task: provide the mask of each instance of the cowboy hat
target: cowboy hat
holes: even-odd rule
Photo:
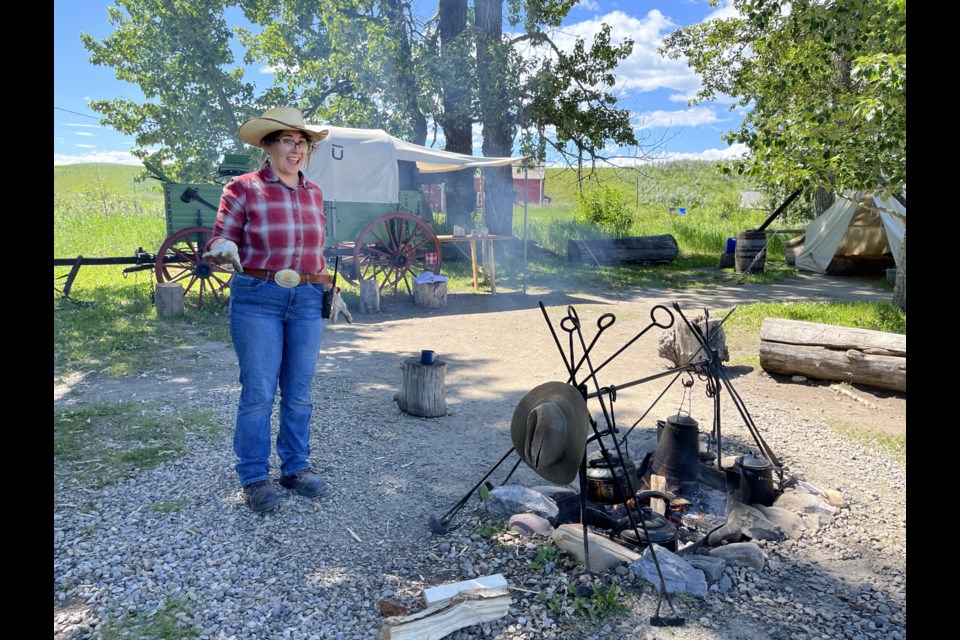
[[[246,143],[254,146],[261,147],[263,138],[274,131],[295,130],[302,132],[311,144],[318,142],[328,136],[329,130],[325,128],[311,128],[305,124],[302,112],[298,109],[290,107],[274,107],[264,112],[262,116],[249,118],[240,125],[239,132],[240,138]]]
[[[585,454],[590,417],[585,400],[576,388],[568,384],[555,381],[541,384],[529,392],[519,403],[512,417],[511,434],[514,447],[521,459],[542,477],[556,484],[567,484],[575,478]]]

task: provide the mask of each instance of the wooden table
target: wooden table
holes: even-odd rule
[[[496,293],[494,256],[493,249],[493,242],[497,240],[509,240],[513,236],[500,236],[494,235],[478,236],[466,236],[438,235],[437,239],[442,244],[454,243],[456,244],[470,242],[470,255],[472,266],[473,284],[475,291],[478,287],[477,242],[481,242],[481,257],[484,271],[489,277],[492,295]],[[463,249],[458,247],[461,251],[465,253]]]

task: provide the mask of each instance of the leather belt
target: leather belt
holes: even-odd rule
[[[282,286],[288,287],[306,284],[325,284],[333,286],[333,277],[327,274],[309,273],[305,274],[298,274],[294,270],[286,269],[278,271],[273,271],[251,268],[244,268],[244,273],[260,279],[273,281]],[[291,277],[289,280],[284,278],[288,273]],[[299,275],[299,284],[294,278]],[[280,278],[276,278],[279,272]]]

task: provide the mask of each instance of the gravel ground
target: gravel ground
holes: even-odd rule
[[[849,427],[902,436],[906,428],[906,395],[853,387],[842,394],[832,385],[773,377],[751,366],[729,366],[728,375],[768,445],[782,458],[788,475],[841,492],[850,506],[793,540],[760,543],[768,561],[761,571],[729,565],[705,598],[673,596],[671,603],[687,622],[675,628],[650,625],[659,601],[651,584],[630,576],[625,567],[590,574],[565,555],[534,563],[545,544],[542,538],[477,533],[479,525],[499,522],[474,494],[442,535],[431,534],[428,518],[445,514],[511,449],[510,420],[517,403],[531,388],[548,380],[566,380],[564,365],[538,302],[556,327],[569,304],[579,312],[589,341],[600,313],[615,313],[617,321],[596,343],[596,355],[612,354],[645,328],[656,305],[677,302],[687,315],[767,299],[877,298],[888,294],[848,279],[798,278],[788,286],[755,285],[679,295],[651,292],[629,296],[542,292],[450,295],[446,308],[432,312],[385,299],[383,315],[354,315],[355,324],[328,325],[314,390],[316,406],[312,444],[314,465],[328,482],[328,493],[318,501],[286,493],[279,509],[259,516],[245,508],[236,478],[229,427],[212,436],[192,436],[188,456],[97,491],[55,474],[54,517],[54,639],[102,638],[104,625],[129,625],[150,618],[170,600],[186,603],[177,621],[203,639],[374,639],[385,619],[377,603],[387,599],[414,613],[422,608],[422,589],[497,572],[508,578],[512,600],[508,616],[453,632],[449,638],[542,639],[900,639],[906,636],[906,468],[903,459],[850,434]],[[120,399],[169,402],[182,411],[210,407],[224,426],[232,425],[239,388],[231,346],[208,342],[190,347],[191,358],[123,380],[84,378],[54,381],[55,408]],[[431,348],[446,362],[446,416],[428,419],[405,415],[395,404],[403,360]],[[616,406],[618,425],[637,425],[628,442],[642,441],[683,401],[675,388],[651,408],[666,384],[660,380],[619,390]],[[645,334],[603,369],[602,384],[622,385],[670,366],[657,355],[658,328]],[[625,610],[593,621],[559,596],[571,585],[607,588],[616,581]],[[720,400],[725,446],[750,448],[750,436],[731,401]],[[702,429],[711,424],[713,406],[698,378],[688,401]],[[509,481],[529,487],[545,483],[522,463]],[[502,483],[518,458],[513,453],[489,478],[495,484]],[[165,514],[149,506],[181,499],[181,508]],[[730,344],[731,358],[752,356]]]

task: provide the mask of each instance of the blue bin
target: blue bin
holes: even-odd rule
[[[735,253],[736,245],[736,239],[732,237],[728,237],[726,241],[726,253],[731,254]]]

